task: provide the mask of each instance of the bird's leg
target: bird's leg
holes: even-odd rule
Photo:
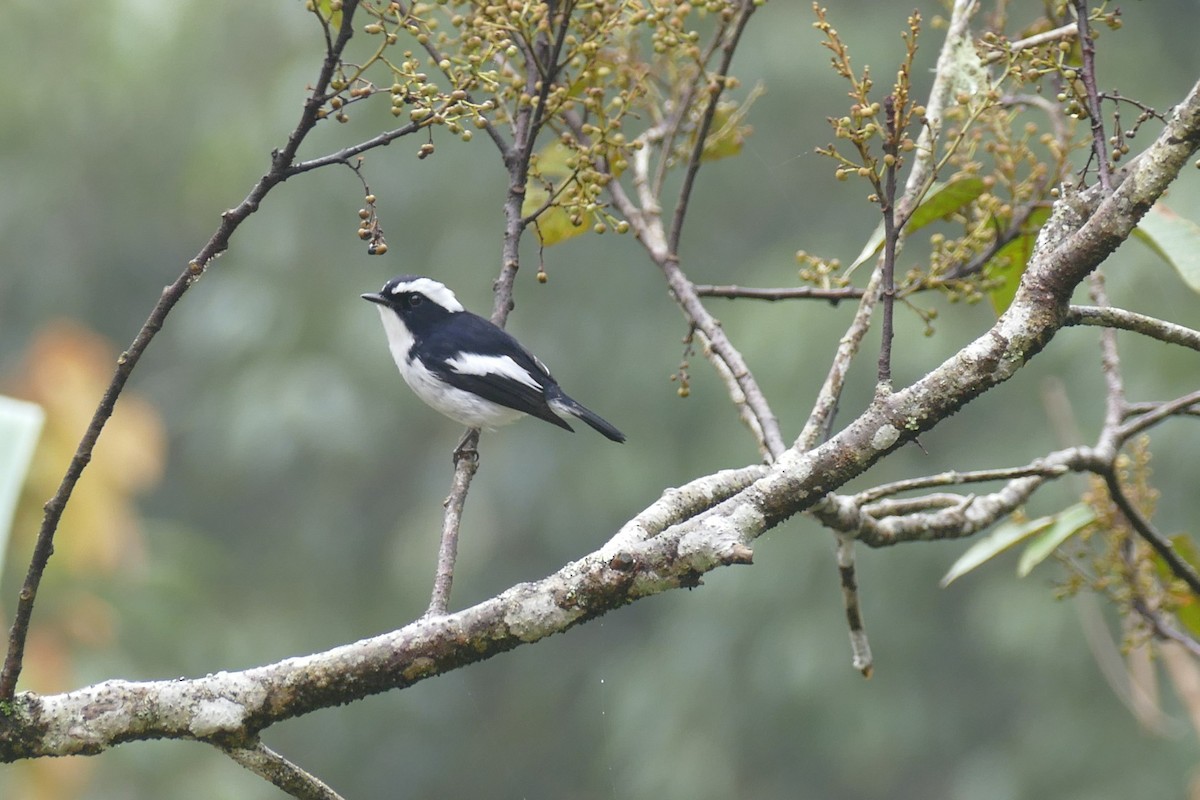
[[[468,428],[456,446],[452,454],[452,460],[455,465],[461,460],[466,459],[477,462],[479,457],[477,448],[479,429],[475,428]]]

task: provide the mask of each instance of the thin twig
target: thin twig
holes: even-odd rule
[[[1148,543],[1164,560],[1174,575],[1185,582],[1196,596],[1200,597],[1200,574],[1176,552],[1169,539],[1156,529],[1153,525],[1128,498],[1123,491],[1115,469],[1110,468],[1100,473],[1107,486],[1110,497],[1119,510],[1140,537]]]
[[[429,606],[426,612],[427,617],[447,614],[457,554],[458,540],[464,507],[471,482],[479,467],[478,446],[479,430],[471,430],[455,452],[454,461],[454,471],[450,493],[444,503],[445,508],[434,582]]]
[[[401,127],[385,132],[359,143],[320,157],[291,164],[286,170],[286,177],[292,177],[316,169],[331,165],[349,163],[352,158],[365,152],[382,146],[386,146],[398,138],[412,134],[423,127],[427,127],[428,123],[412,122]]]
[[[1200,642],[1172,625],[1161,614],[1150,608],[1149,604],[1141,597],[1132,599],[1131,607],[1138,613],[1149,626],[1152,632],[1160,639],[1176,642],[1189,652],[1194,657],[1200,657]]]
[[[318,113],[326,99],[326,90],[353,32],[352,20],[359,0],[345,0],[341,25],[337,36],[329,46],[317,80],[305,104],[299,121],[289,136],[284,148],[273,153],[270,168],[238,206],[223,213],[221,222],[212,236],[173,283],[166,288],[127,350],[119,357],[113,378],[98,405],[55,494],[45,506],[44,518],[36,540],[26,577],[19,594],[3,667],[0,671],[0,702],[12,700],[22,665],[26,638],[33,607],[43,574],[53,550],[53,539],[65,508],[124,387],[138,361],[162,326],[167,316],[186,291],[204,271],[214,257],[225,250],[234,232],[255,211],[268,192],[288,177],[288,171],[302,142],[318,121]]]
[[[896,224],[895,205],[897,184],[896,177],[899,139],[902,134],[897,123],[898,110],[893,96],[889,95],[884,100],[883,106],[885,115],[886,133],[883,145],[885,155],[884,178],[880,200],[884,229],[884,250],[881,270],[883,274],[881,290],[882,308],[882,339],[878,361],[877,380],[877,391],[888,391],[891,387],[891,357],[894,332],[893,319],[896,292],[894,278],[895,264],[899,234]]]
[[[693,287],[697,295],[702,297],[743,298],[771,301],[794,299],[811,299],[826,300],[835,305],[845,300],[862,298],[865,290],[852,286],[833,288],[803,287],[773,288],[756,288],[733,285],[710,285],[698,284]]]
[[[683,179],[667,238],[669,251],[678,255],[683,226],[692,192],[706,146],[708,134],[715,116],[720,97],[725,87],[725,78],[728,74],[738,43],[745,28],[756,7],[754,0],[742,0],[740,13],[722,45],[723,55],[713,81],[707,85],[708,101],[697,132],[691,155],[685,167]]]
[[[1064,324],[1068,326],[1083,325],[1101,326],[1132,331],[1168,343],[1181,345],[1200,352],[1200,331],[1145,315],[1119,308],[1112,307],[1072,306],[1068,309]]]
[[[937,487],[1022,478],[1031,476],[1056,477],[1070,471],[1067,461],[1071,451],[1060,451],[1021,467],[971,471],[965,472],[949,471],[929,476],[902,480],[873,487],[854,495],[854,502],[863,505],[903,492],[916,491]]]
[[[1172,401],[1156,404],[1151,408],[1142,412],[1138,416],[1122,425],[1117,431],[1116,436],[1118,442],[1123,442],[1172,415],[1200,413],[1200,391],[1196,391]],[[1137,404],[1126,411],[1138,408],[1143,404]]]
[[[264,745],[261,741],[256,741],[253,746],[220,747],[222,751],[237,763],[268,781],[286,793],[299,800],[343,800],[342,796],[318,778]]]
[[[1041,200],[1034,200],[1015,208],[1010,222],[1004,230],[998,232],[996,237],[988,247],[974,256],[970,261],[957,265],[936,277],[941,281],[961,280],[979,273],[1008,244],[1027,233],[1026,224],[1033,211],[1043,205]]]
[[[1129,402],[1126,409],[1126,419],[1158,411],[1164,405],[1164,401]],[[1200,391],[1193,395],[1189,395],[1189,400],[1180,408],[1173,409],[1170,414],[1181,416],[1195,416],[1200,417]]]
[[[873,657],[863,621],[861,606],[857,585],[854,549],[854,540],[851,536],[837,535],[836,540],[836,556],[843,599],[843,606],[846,614],[852,657],[852,666],[869,679],[873,673]]]
[[[1125,392],[1116,340],[1115,331],[1111,328],[1103,328],[1100,333],[1101,367],[1106,387],[1104,420],[1097,447],[1100,449],[1113,448],[1114,452],[1117,446],[1115,437],[1124,418],[1125,402]],[[1102,274],[1097,271],[1088,276],[1089,290],[1092,299],[1099,307],[1103,308],[1109,305]]]
[[[1097,161],[1098,175],[1101,187],[1107,192],[1111,191],[1112,185],[1107,147],[1095,71],[1095,52],[1094,41],[1089,31],[1087,0],[1072,0],[1076,12],[1082,55],[1082,66],[1080,74],[1085,90],[1093,143],[1093,154]]]

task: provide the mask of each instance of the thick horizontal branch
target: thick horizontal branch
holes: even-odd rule
[[[1081,325],[1099,326],[1136,332],[1167,343],[1177,344],[1200,352],[1200,331],[1145,315],[1113,307],[1081,306],[1070,306],[1064,325],[1070,326]]]
[[[736,524],[715,519],[701,534],[670,525],[698,514],[746,487],[767,469],[760,464],[710,475],[667,493],[629,523],[605,547],[536,582],[520,584],[481,604],[448,616],[426,616],[399,630],[319,653],[238,672],[222,672],[195,679],[139,682],[114,680],[53,697],[20,692],[7,715],[0,716],[0,762],[42,755],[94,754],[126,741],[168,738],[206,741],[261,766],[267,760],[258,750],[257,733],[275,722],[412,684],[562,631],[642,597],[677,587],[696,587],[702,574],[718,566],[751,562],[752,553]]]

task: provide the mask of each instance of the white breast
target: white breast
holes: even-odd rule
[[[380,305],[379,310],[388,341],[391,354],[404,380],[417,396],[428,405],[450,419],[469,427],[491,429],[514,422],[524,414],[448,385],[415,360],[409,360],[409,352],[413,343],[412,335],[394,312]]]

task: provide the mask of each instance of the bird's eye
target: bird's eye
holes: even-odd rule
[[[408,303],[410,307],[415,307],[420,305],[424,298],[421,295],[415,294],[408,297]]]

